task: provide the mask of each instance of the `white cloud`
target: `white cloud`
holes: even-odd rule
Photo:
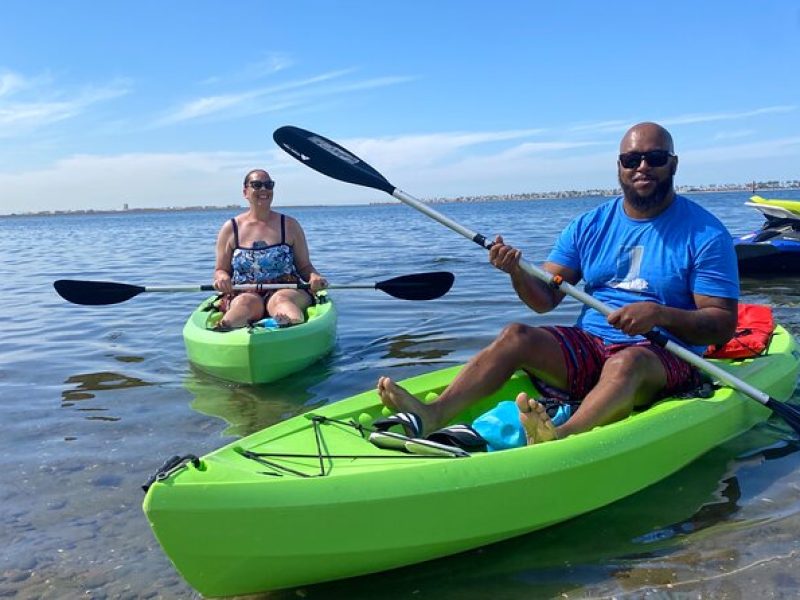
[[[703,163],[746,163],[751,160],[774,157],[788,157],[792,154],[800,153],[800,137],[788,137],[734,145],[730,144],[717,145],[685,152],[681,155],[682,161],[686,158]]]
[[[473,147],[531,137],[542,133],[541,129],[524,129],[493,132],[452,132],[448,133],[408,135],[373,139],[360,138],[348,140],[346,146],[359,156],[369,156],[387,166],[400,168],[411,165],[415,168],[422,166],[437,164]]]
[[[460,132],[372,139],[356,138],[336,141],[379,171],[392,183],[401,187],[413,184],[419,194],[425,197],[502,194],[529,191],[550,191],[616,185],[613,151],[598,152],[591,150],[605,142],[573,142],[557,140],[512,143],[542,134],[542,129],[471,133]],[[277,156],[282,169],[302,173],[309,171],[286,154]],[[374,190],[370,198],[375,199]]]
[[[752,129],[742,129],[738,130],[726,131],[721,131],[714,135],[714,140],[726,140],[737,139],[745,137],[750,137],[756,134],[756,130]]]
[[[262,162],[263,156],[229,153],[213,153],[155,154],[124,154],[113,156],[77,155],[57,162],[51,166],[36,170],[9,174],[0,174],[0,213],[57,210],[68,210],[77,208],[104,209],[120,209],[125,202],[131,207],[151,207],[208,205],[224,205],[238,200],[237,180],[253,165]],[[58,182],[58,194],[42,194],[42,188],[31,182]]]
[[[271,53],[260,59],[232,73],[221,76],[211,76],[200,83],[208,85],[229,82],[233,83],[237,82],[250,81],[270,76],[286,69],[294,65],[294,61],[287,53]]]
[[[623,132],[630,127],[632,122],[629,118],[625,120],[610,120],[591,123],[576,124],[568,127],[568,131],[579,133],[610,133]]]
[[[0,73],[0,97],[13,94],[27,86],[25,79],[18,74],[8,71]]]
[[[745,111],[733,112],[703,113],[682,115],[669,118],[662,119],[658,122],[665,126],[694,124],[718,121],[728,121],[746,119],[758,116],[773,114],[784,114],[797,110],[797,106],[791,105],[780,105]]]
[[[113,80],[104,85],[90,85],[75,89],[63,90],[52,89],[49,77],[27,78],[15,73],[7,72],[0,77],[0,138],[8,138],[29,134],[52,124],[77,117],[96,105],[129,94],[130,82],[124,79]]]
[[[171,114],[163,118],[160,122],[163,124],[174,123],[204,117],[230,109],[250,100],[257,96],[257,92],[247,92],[239,94],[220,95],[201,98],[189,102],[180,107]]]
[[[734,121],[774,114],[784,114],[796,111],[798,107],[794,105],[778,105],[743,111],[729,111],[710,113],[695,113],[654,119],[660,124],[666,127],[724,121]],[[609,120],[592,123],[579,123],[567,127],[567,131],[581,134],[602,133],[617,133],[621,136],[636,120],[634,119],[619,119],[615,120]]]
[[[360,203],[392,200],[380,191],[338,182],[308,169],[274,146],[245,152],[122,154],[113,156],[76,155],[42,168],[19,173],[0,174],[0,213],[79,209],[119,209],[126,203],[131,207],[154,207],[241,204],[241,178],[251,167],[266,166],[278,182],[275,205]],[[614,156],[616,139],[594,142],[542,139],[542,130],[526,129],[492,132],[459,132],[372,139],[360,138],[335,140],[375,167],[395,185],[420,198],[467,196],[616,187]],[[796,177],[796,165],[800,159],[800,136],[788,137],[733,145],[725,141],[682,153],[677,182],[686,184],[741,183],[751,179],[787,179]],[[58,194],[43,194],[35,181],[58,181]]]
[[[309,100],[359,91],[396,85],[412,81],[411,77],[395,76],[345,82],[338,85],[323,85],[351,74],[354,69],[344,69],[325,73],[311,77],[245,91],[246,92],[208,96],[186,102],[155,121],[153,126],[164,126],[197,119],[214,119],[218,120],[238,118],[284,109],[301,107],[307,104]]]
[[[264,58],[246,66],[239,75],[244,79],[253,79],[268,76],[286,69],[294,65],[294,60],[288,55],[284,53],[272,53]]]

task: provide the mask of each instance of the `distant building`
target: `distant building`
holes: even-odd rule
[[[128,211],[129,209],[128,203],[124,203],[123,205],[123,209],[124,211]]]

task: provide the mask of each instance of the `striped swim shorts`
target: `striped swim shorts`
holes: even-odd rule
[[[699,387],[702,383],[701,375],[696,368],[664,349],[646,340],[630,343],[606,344],[599,338],[577,327],[546,326],[542,327],[552,334],[560,344],[566,366],[569,389],[563,390],[550,385],[529,374],[534,385],[544,397],[550,397],[565,402],[575,403],[581,401],[597,383],[604,364],[609,358],[624,348],[635,346],[643,346],[655,354],[663,365],[667,380],[666,384],[654,401],[660,398],[683,393]]]

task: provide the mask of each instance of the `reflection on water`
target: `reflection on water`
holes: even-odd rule
[[[119,362],[128,363],[140,363],[144,361],[144,358],[140,356],[114,356],[113,358]]]
[[[73,407],[78,402],[83,402],[95,398],[95,392],[103,392],[128,388],[151,386],[152,384],[141,379],[114,372],[102,372],[98,373],[88,373],[71,376],[65,380],[64,384],[78,384],[74,389],[62,391],[62,408]],[[109,410],[104,407],[90,407],[82,405],[75,410],[86,412],[103,412]],[[89,420],[118,421],[119,417],[93,415],[85,418]]]
[[[452,351],[448,349],[458,341],[450,336],[445,337],[442,331],[433,333],[417,335],[413,334],[407,334],[396,336],[389,341],[388,352],[382,357],[398,359],[418,359],[431,360],[438,359],[448,356]]]
[[[325,369],[309,369],[277,382],[261,386],[250,386],[233,384],[220,381],[193,369],[184,380],[184,386],[194,397],[191,403],[191,408],[203,414],[223,419],[229,425],[221,434],[228,436],[245,436],[260,430],[268,426],[319,406],[322,402],[308,404],[315,395],[309,390],[325,379]]]
[[[791,279],[783,277],[770,279],[741,279],[740,287],[743,298],[751,302],[759,302],[771,305],[773,308],[788,307],[795,308],[800,305],[800,288],[797,284],[797,279]],[[794,318],[792,322],[800,324],[800,319]]]

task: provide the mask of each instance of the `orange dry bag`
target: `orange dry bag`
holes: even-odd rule
[[[775,327],[772,312],[770,306],[751,304],[740,304],[738,306],[738,322],[734,337],[722,346],[709,346],[705,354],[707,358],[745,358],[758,356],[764,353],[769,344],[772,333]]]

